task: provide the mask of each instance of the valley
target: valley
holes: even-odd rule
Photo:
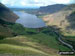
[[[20,10],[14,9],[16,10],[15,12],[7,8],[7,7],[0,3],[0,13],[1,11],[0,16],[0,55],[4,55],[5,56],[5,55],[12,56],[10,55],[16,56],[14,55],[19,56],[63,56],[58,53],[61,51],[73,51],[74,48],[75,50],[74,46],[75,48],[75,36],[73,31],[75,31],[73,28],[72,30],[72,32],[70,28],[70,31],[68,30],[66,30],[66,26],[69,26],[73,24],[74,27],[74,23],[72,23],[73,21],[67,21],[67,19],[64,19],[68,17],[68,18],[72,18],[72,16],[74,21],[74,16],[75,16],[74,11],[74,9],[68,10],[67,11],[68,6],[69,8],[72,6],[74,7],[74,5],[72,5],[69,7],[68,5],[67,8],[64,9],[59,11],[57,8],[58,11],[56,12],[54,9],[52,13],[47,13],[43,11],[42,12],[39,10],[41,13],[42,14],[39,14],[38,9],[32,10],[30,8],[29,12],[28,10],[23,10],[25,9],[22,10],[18,9]],[[70,56],[75,56],[73,55],[67,55]],[[6,12],[10,12],[8,13],[6,15]],[[62,36],[62,40],[60,39]],[[73,49],[71,48],[69,47],[73,47]],[[63,7],[65,7],[64,4]],[[71,31],[71,34],[70,32]],[[68,44],[65,44],[66,43]]]

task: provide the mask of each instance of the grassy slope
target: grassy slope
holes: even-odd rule
[[[28,55],[31,54],[35,56],[35,55],[40,55],[41,54],[42,56],[45,55],[45,56],[48,56],[49,54],[44,51],[43,51],[43,49],[41,49],[43,46],[40,46],[38,43],[35,42],[32,42],[26,39],[27,37],[24,36],[19,36],[14,38],[7,38],[8,39],[2,40],[0,41],[1,44],[0,44],[0,53],[26,54],[25,55]],[[50,55],[53,55],[54,53],[51,52]],[[41,49],[41,50],[40,49]]]
[[[37,55],[41,54],[41,56],[43,56],[46,55],[44,56],[50,55],[48,56],[53,55],[59,55],[57,53],[59,50],[59,48],[64,51],[66,50],[70,50],[68,48],[62,45],[59,45],[59,43],[57,39],[56,40],[57,36],[52,32],[51,31],[50,29],[44,29],[40,32],[39,33],[35,30],[24,28],[25,29],[21,28],[23,26],[21,26],[17,24],[16,23],[16,27],[15,25],[11,27],[9,24],[9,27],[13,29],[13,31],[17,30],[16,33],[20,32],[19,33],[23,36],[11,37],[10,39],[10,37],[3,39],[5,40],[0,40],[0,53],[7,53],[20,54],[24,54],[28,55],[31,54],[35,56],[35,53]],[[30,33],[33,32],[33,34]]]
[[[6,27],[2,27],[4,26],[0,25],[0,35],[5,36],[9,36],[7,35],[12,36],[11,31]]]
[[[3,37],[12,36],[13,36],[12,32],[13,33],[12,29],[9,28],[8,25],[11,25],[15,23],[10,23],[5,21],[1,19],[0,20],[0,36],[5,36]]]

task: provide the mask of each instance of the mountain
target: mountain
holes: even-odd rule
[[[63,8],[63,11],[68,10],[74,10],[75,8],[75,4],[71,4],[71,5],[66,6],[68,7]]]
[[[38,12],[41,13],[54,13],[59,11],[63,8],[67,6],[68,5],[58,4],[54,4],[56,5],[52,5],[41,7],[39,8]]]
[[[61,31],[64,31],[65,33],[65,31],[69,33],[71,32],[69,31],[73,32],[71,34],[73,33],[74,36],[73,30],[70,30],[74,27],[75,23],[73,22],[75,22],[74,18],[75,20],[75,13],[74,15],[75,8],[75,4],[70,4],[72,5],[69,5],[64,8],[60,11],[52,14],[49,14],[43,17],[43,19],[47,24],[48,25],[53,25],[51,26],[55,25],[64,30]],[[71,29],[69,30],[70,27],[67,26],[70,26],[71,24]]]
[[[14,22],[15,24],[15,22],[18,18],[19,17],[15,14],[8,8],[2,4],[0,2],[0,36],[12,36],[12,32],[13,34],[12,30],[7,26],[13,24]]]
[[[18,16],[15,14],[8,8],[2,4],[0,2],[0,19],[1,19],[8,22],[15,22],[17,20]]]

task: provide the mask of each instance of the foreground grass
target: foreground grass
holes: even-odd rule
[[[31,55],[29,54],[33,55],[31,54],[35,55],[39,55],[37,54],[46,56],[48,55],[43,52],[33,48],[29,47],[25,47],[14,45],[4,44],[0,44],[0,53],[11,53],[16,54],[20,54]],[[3,48],[3,46],[4,46],[4,47]]]
[[[31,54],[35,56],[36,55],[40,56],[38,55],[44,56],[57,55],[58,56],[58,53],[57,53],[59,50],[60,47],[62,50],[69,50],[69,49],[61,45],[62,46],[58,45],[58,42],[55,38],[57,37],[53,36],[47,35],[43,33],[39,33],[39,34],[28,35],[13,37],[11,38],[9,37],[3,40],[0,40],[0,53],[3,53],[1,54],[6,53],[19,54],[23,54],[27,55]]]
[[[9,53],[14,54],[18,54],[16,55],[20,54],[31,55],[35,56],[36,55],[40,56],[38,55],[45,56],[55,55],[56,54],[52,52],[54,51],[50,52],[50,54],[44,51],[48,51],[46,50],[41,49],[44,48],[44,47],[40,45],[35,42],[30,42],[32,41],[27,40],[25,36],[16,36],[18,37],[11,38],[7,38],[3,40],[0,40],[0,54]],[[45,49],[46,49],[46,48],[45,47]]]
[[[45,28],[43,29],[39,32],[38,33],[36,29],[31,29],[25,28],[22,26],[18,24],[14,24],[16,25],[9,25],[9,26],[13,31],[14,32],[17,34],[21,35],[22,36],[11,37],[5,38],[0,40],[0,53],[3,54],[5,53],[18,54],[16,55],[21,54],[25,54],[26,56],[30,54],[30,55],[37,56],[35,55],[41,56],[39,55],[44,56],[53,56],[51,55],[59,56],[57,52],[61,50],[63,51],[67,51],[65,50],[69,51],[70,49],[65,46],[62,45],[57,39],[58,37],[50,30],[52,29]]]

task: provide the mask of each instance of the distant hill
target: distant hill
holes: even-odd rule
[[[20,11],[25,12],[31,14],[37,14],[38,8],[9,8],[13,11]]]
[[[51,14],[59,11],[68,5],[60,4],[56,4],[54,5],[45,6],[38,8],[34,9],[30,8],[10,8],[11,10],[16,11],[24,11],[31,14],[36,14],[38,17],[38,15],[47,14]]]
[[[64,8],[60,11],[55,13],[44,16],[43,19],[47,24],[48,25],[55,25],[63,29],[65,33],[65,31],[71,31],[68,29],[72,28],[70,29],[74,28],[75,22],[74,24],[75,20],[74,21],[75,17],[75,13],[74,15],[75,8],[75,4],[71,4],[73,5],[69,5]],[[71,32],[73,32],[72,29]],[[69,27],[68,28],[68,26],[69,26]]]
[[[71,4],[71,5],[66,6],[68,7],[63,8],[63,11],[68,10],[74,10],[75,8],[75,4]]]
[[[54,13],[59,11],[63,8],[67,6],[68,5],[58,4],[54,4],[56,5],[52,5],[41,7],[39,8],[38,12],[41,13]]]
[[[13,34],[12,30],[7,26],[13,23],[15,23],[15,22],[18,18],[19,17],[15,14],[8,8],[2,4],[0,2],[0,36],[12,36],[12,32]]]

